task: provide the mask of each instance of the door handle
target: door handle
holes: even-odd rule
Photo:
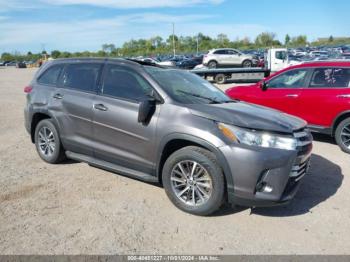
[[[109,109],[102,104],[94,104],[93,107],[94,109],[102,111],[106,111]]]
[[[287,94],[286,97],[295,98],[296,98],[300,95],[296,94]]]
[[[343,95],[338,95],[337,98],[350,98],[350,94],[345,94]]]
[[[58,93],[54,95],[53,98],[58,99],[62,99],[63,97],[64,96]]]

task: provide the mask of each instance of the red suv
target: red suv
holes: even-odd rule
[[[335,137],[337,143],[343,151],[350,153],[350,62],[313,62],[290,67],[280,71],[251,86],[239,86],[228,89],[226,92],[231,98],[237,99],[277,109],[302,118],[308,122],[311,131],[321,133],[328,134]]]

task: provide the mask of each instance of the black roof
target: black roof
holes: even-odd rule
[[[131,65],[140,65],[153,66],[161,68],[166,68],[164,67],[155,63],[133,59],[117,58],[104,58],[86,57],[77,58],[59,58],[51,61],[54,62],[79,62],[83,61],[90,62],[105,62],[109,61],[114,62],[118,62]]]

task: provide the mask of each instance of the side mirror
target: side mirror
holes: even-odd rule
[[[139,104],[138,121],[140,123],[145,124],[147,125],[155,111],[156,105],[156,100],[154,99],[146,99]]]
[[[260,83],[260,87],[262,91],[266,91],[268,89],[268,85],[265,81],[261,81]]]

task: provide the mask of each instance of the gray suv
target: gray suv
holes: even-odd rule
[[[30,85],[25,90],[27,94],[27,103],[25,109],[25,126],[41,158],[45,161],[53,164],[63,161],[66,157],[144,181],[161,183],[171,201],[179,208],[192,214],[205,215],[213,213],[226,201],[234,204],[248,206],[269,206],[285,203],[292,199],[298,189],[301,179],[307,172],[312,145],[312,138],[303,120],[266,108],[230,99],[220,90],[201,78],[190,72],[153,66],[146,63],[119,59],[63,59],[46,63],[36,74]]]

